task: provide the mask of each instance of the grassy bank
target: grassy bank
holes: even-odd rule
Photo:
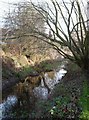
[[[80,117],[81,120],[89,120],[89,82],[88,84],[86,77],[83,84],[82,94],[80,98],[80,102],[82,107],[82,111]]]
[[[38,117],[43,116],[45,119],[45,117],[52,118],[56,118],[65,119],[67,118],[71,120],[71,119],[82,120],[89,120],[89,88],[87,83],[85,77],[81,71],[81,69],[77,66],[74,64],[68,64],[67,68],[68,72],[65,77],[61,80],[61,82],[57,85],[56,86],[52,92],[49,96],[48,100],[46,102],[42,101],[37,102],[36,106],[36,110],[34,112],[33,110],[34,116],[34,117]],[[39,115],[37,111],[41,112],[40,113]]]
[[[41,116],[45,118],[59,118],[64,119],[68,118],[71,120],[73,117],[73,119],[82,120],[89,120],[89,89],[88,85],[86,78],[81,71],[81,69],[77,66],[74,64],[70,63],[66,65],[67,73],[64,77],[60,82],[60,83],[56,85],[51,94],[49,94],[48,99],[47,101],[39,100],[34,103],[36,104],[32,104],[33,108],[31,112],[30,110],[30,114],[27,109],[23,109],[22,110],[23,106],[21,108],[21,112],[19,108],[20,114],[17,116],[21,117],[23,114],[23,117],[27,117],[29,116],[33,118],[40,118]],[[55,69],[57,69],[59,65],[60,66],[62,62],[55,60],[57,61],[44,61],[39,64],[40,65],[31,66],[27,66],[22,69],[22,71],[19,71],[18,74],[21,78],[23,78],[27,76],[31,73],[31,74],[35,72],[35,73],[39,73],[43,71],[49,71]],[[13,117],[14,116],[17,114],[16,111],[14,111],[11,113]]]

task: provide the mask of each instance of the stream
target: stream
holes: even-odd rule
[[[62,64],[58,70],[50,71],[52,72],[47,72],[44,74],[45,82],[49,88],[50,90],[50,92],[49,92],[44,83],[43,79],[41,79],[41,82],[39,86],[34,88],[33,91],[34,94],[37,99],[47,100],[48,96],[52,91],[54,89],[55,85],[59,83],[63,76],[66,76],[64,75],[68,72],[65,70],[65,66],[63,65]],[[0,104],[0,119],[2,117],[6,117],[7,113],[10,113],[8,112],[12,110],[12,109],[16,104],[18,100],[18,98],[14,95],[11,95],[7,96],[6,100],[3,100],[3,103]]]
[[[44,77],[45,75],[45,82],[49,88],[51,93],[51,91],[52,91],[56,84],[58,84],[62,78],[67,72],[67,71],[62,68],[63,69],[61,69],[58,71],[54,71],[54,75],[53,78],[50,78],[48,74],[49,73],[45,73]],[[34,89],[34,93],[37,98],[47,100],[48,96],[49,92],[48,94],[48,89],[45,87],[43,79],[41,79],[41,83],[39,87],[35,87]]]

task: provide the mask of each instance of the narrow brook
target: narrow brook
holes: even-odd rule
[[[56,70],[50,72],[46,72],[44,75],[44,81],[43,79],[41,79],[41,81],[40,85],[34,88],[33,91],[34,95],[38,98],[36,99],[40,99],[47,100],[49,93],[52,91],[55,86],[55,85],[59,83],[63,76],[66,76],[64,75],[68,72],[64,69],[64,65],[62,65],[59,70],[56,71]],[[2,101],[4,102],[0,104],[0,116],[4,117],[8,116],[7,115],[17,103],[18,99],[16,95],[12,94],[14,95],[10,95],[6,97],[8,98]],[[44,82],[45,79],[46,86],[47,85],[49,87],[50,91],[50,92],[49,92],[47,87],[45,86]]]

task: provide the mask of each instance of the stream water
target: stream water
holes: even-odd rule
[[[44,77],[45,75],[45,82],[49,88],[51,93],[52,89],[56,86],[55,85],[59,83],[62,78],[67,72],[67,71],[62,68],[63,69],[61,69],[58,71],[54,71],[54,75],[53,78],[50,78],[48,74],[49,73],[45,73]],[[35,96],[39,98],[40,99],[47,99],[48,97],[48,93],[49,95],[48,90],[45,85],[43,80],[42,78],[40,86],[34,88],[34,92]]]
[[[14,95],[10,95],[12,96],[8,96],[6,100],[2,103],[0,105],[0,118],[2,118],[3,116],[7,117],[6,116],[16,104],[17,102],[17,97]],[[1,120],[1,119],[0,119],[0,120]]]
[[[62,78],[67,72],[64,68],[64,65],[62,65],[59,70],[55,71],[57,70],[53,71],[52,77],[50,77],[48,73],[46,73],[44,74],[45,82],[50,89],[50,93],[52,91],[56,84],[58,84]],[[1,104],[0,105],[0,118],[2,115],[3,112],[3,116],[10,111],[17,102],[18,100],[16,96],[14,95],[9,95],[5,101]],[[34,88],[33,92],[35,96],[39,99],[47,100],[49,94],[48,90],[45,85],[43,79],[41,79],[41,84],[39,86]]]

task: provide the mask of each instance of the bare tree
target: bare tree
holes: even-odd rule
[[[34,5],[32,2],[32,4],[37,11],[42,15],[47,27],[49,27],[49,28],[51,32],[52,36],[49,35],[45,33],[41,32],[40,31],[35,29],[34,34],[35,38],[36,36],[37,38],[39,33],[39,39],[42,39],[42,37],[46,38],[42,40],[46,41],[49,44],[53,46],[53,48],[57,50],[61,55],[75,63],[80,67],[82,68],[82,70],[88,71],[89,69],[89,32],[86,26],[88,19],[87,21],[87,16],[84,12],[84,6],[83,2],[79,3],[78,0],[72,1],[73,0],[69,0],[69,3],[62,0],[62,1],[61,5],[57,0],[50,0],[51,2],[50,4],[46,3],[47,8],[45,9],[43,8],[39,5]],[[65,49],[70,52],[67,52],[63,49]]]
[[[14,45],[14,49],[15,47],[16,46],[16,50],[18,46],[19,52],[21,54],[30,54],[28,55],[35,54],[46,54],[46,51],[48,51],[50,46],[46,43],[44,41],[40,41],[40,40],[34,37],[30,36],[30,34],[32,34],[35,29],[38,29],[39,31],[44,33],[45,29],[45,25],[43,24],[45,24],[44,20],[42,16],[39,12],[35,10],[33,6],[32,7],[31,3],[27,2],[21,2],[23,3],[19,3],[12,12],[9,12],[5,19],[6,20],[5,25],[5,27],[7,31],[4,38],[5,38],[6,41],[10,40],[10,44],[12,39],[13,40],[17,42],[14,44],[18,44],[16,45]],[[13,45],[11,44],[11,49],[13,49]]]

